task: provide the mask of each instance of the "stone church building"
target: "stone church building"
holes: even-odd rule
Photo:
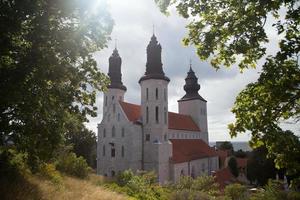
[[[183,175],[188,175],[194,177],[205,174],[210,175],[219,168],[219,160],[215,150],[208,145],[207,111],[206,100],[198,94],[200,87],[197,77],[191,67],[188,72],[185,81],[184,89],[186,93],[178,102],[179,113],[168,112],[168,85],[171,81],[165,74],[162,67],[161,54],[162,49],[154,33],[147,47],[147,57],[145,73],[138,81],[141,89],[141,104],[137,105],[126,102],[124,98],[127,89],[122,82],[121,65],[122,61],[117,49],[115,49],[109,59],[109,70],[108,75],[112,81],[108,87],[108,91],[104,93],[103,114],[103,118],[98,127],[97,164],[97,173],[106,176],[114,176],[118,173],[127,169],[148,171],[153,170],[157,173],[159,182],[163,184],[170,181],[176,181]]]

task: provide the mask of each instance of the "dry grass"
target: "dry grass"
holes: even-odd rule
[[[56,185],[51,182],[40,177],[34,176],[30,176],[22,183],[16,184],[6,192],[10,192],[10,194],[7,194],[5,199],[20,199],[25,200],[29,199],[52,200],[106,200],[124,200],[129,198],[124,195],[113,192],[98,185],[105,180],[102,178],[95,175],[91,175],[90,179],[86,180],[83,180],[65,176],[61,184],[60,185]]]

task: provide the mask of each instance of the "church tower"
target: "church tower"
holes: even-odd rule
[[[123,101],[124,99],[124,95],[127,89],[126,88],[123,84],[122,81],[121,67],[122,61],[121,57],[119,55],[117,48],[115,48],[112,54],[109,59],[109,70],[108,75],[110,79],[110,83],[108,87],[108,91],[104,93],[103,112],[105,116],[106,111],[107,113],[108,108],[114,104],[119,101]]]
[[[144,75],[140,78],[139,83],[141,87],[141,102],[142,122],[143,146],[142,169],[147,170],[155,170],[159,177],[159,182],[162,183],[169,180],[169,159],[172,155],[172,148],[167,136],[168,128],[168,84],[170,80],[163,72],[161,57],[161,53],[162,49],[160,44],[159,44],[154,33],[147,47],[147,54],[146,71]]]
[[[178,100],[179,113],[181,114],[190,115],[201,130],[201,139],[203,139],[207,144],[208,142],[208,136],[207,115],[207,104],[206,106],[207,101],[202,97],[199,95],[198,91],[200,90],[200,86],[198,83],[198,79],[192,69],[191,64],[185,80],[184,91],[185,89],[186,93],[180,100]]]

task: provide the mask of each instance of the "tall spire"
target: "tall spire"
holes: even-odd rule
[[[205,99],[200,96],[198,92],[200,89],[200,85],[198,83],[198,78],[196,76],[194,70],[193,72],[191,61],[190,62],[190,67],[186,77],[185,80],[184,91],[185,89],[186,93],[179,101],[182,101],[195,99],[199,99],[203,101],[207,101]]]
[[[142,80],[151,79],[161,79],[165,80],[170,81],[168,77],[166,77],[163,71],[161,57],[161,53],[162,49],[160,44],[158,42],[156,37],[153,32],[153,34],[149,43],[147,47],[147,54],[146,71],[144,75],[139,81],[140,83]]]
[[[122,60],[120,56],[119,55],[117,48],[115,47],[112,54],[109,59],[109,71],[108,75],[110,78],[111,83],[110,84],[108,87],[109,88],[114,88],[121,89],[125,91],[128,89],[123,85],[121,78],[122,78],[121,70],[121,66]]]

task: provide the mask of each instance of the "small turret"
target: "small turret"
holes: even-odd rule
[[[187,72],[187,77],[185,78],[185,82],[186,82],[184,86],[184,91],[185,89],[186,93],[179,101],[182,101],[194,99],[199,99],[206,102],[206,100],[200,96],[198,92],[200,89],[200,85],[198,83],[198,79],[195,74],[193,70],[192,69],[191,64],[190,67],[188,74]]]
[[[104,97],[103,112],[105,114],[110,106],[111,105],[116,104],[117,101],[123,101],[124,99],[124,95],[127,89],[126,86],[123,85],[122,81],[122,77],[121,68],[122,60],[118,52],[117,48],[115,48],[112,54],[109,58],[109,66],[108,75],[110,79],[110,83],[108,87],[108,91],[104,93]]]
[[[185,82],[184,89],[186,93],[179,101],[178,99],[178,109],[180,114],[190,115],[201,130],[200,138],[207,143],[208,143],[208,136],[207,115],[207,108],[206,104],[207,102],[204,98],[200,96],[199,92],[200,88],[200,84],[198,84],[198,79],[195,74],[190,63],[190,68],[185,79]]]
[[[121,57],[120,57],[117,49],[115,48],[112,54],[109,59],[109,71],[108,75],[110,78],[111,83],[110,84],[108,87],[109,88],[115,88],[120,89],[126,91],[127,89],[123,84],[121,78],[122,80],[121,67],[122,61]]]
[[[155,35],[153,34],[149,43],[147,47],[147,56],[146,71],[143,77],[140,78],[139,83],[144,80],[151,79],[158,79],[165,80],[169,82],[170,80],[169,78],[165,76],[162,66],[163,65],[161,59],[161,53],[162,49],[160,44],[159,44]]]

